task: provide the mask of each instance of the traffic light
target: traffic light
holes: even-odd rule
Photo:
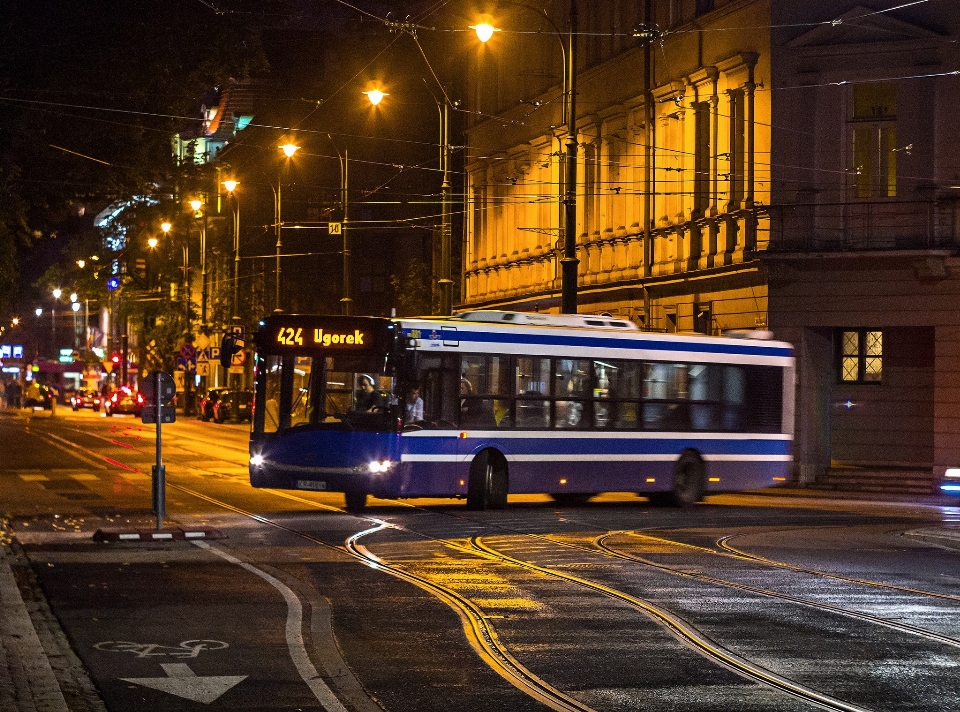
[[[116,366],[120,364],[121,362],[121,355],[118,353],[113,353],[110,359],[113,365]]]

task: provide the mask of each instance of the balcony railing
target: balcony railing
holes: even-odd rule
[[[960,198],[952,196],[928,200],[827,203],[801,203],[769,206],[771,236],[768,249],[772,252],[821,252],[949,249],[960,249]]]

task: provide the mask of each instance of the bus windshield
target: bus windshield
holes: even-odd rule
[[[357,430],[395,430],[399,407],[394,393],[395,379],[385,371],[384,359],[365,358],[355,355],[333,356],[305,356],[287,353],[267,355],[258,366],[262,371],[258,390],[263,399],[262,418],[256,418],[255,429],[265,433],[273,433],[290,428],[309,427]]]

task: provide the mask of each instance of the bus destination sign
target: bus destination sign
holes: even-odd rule
[[[277,330],[275,342],[283,346],[295,347],[310,346],[365,346],[365,339],[367,335],[364,330],[356,329],[351,332],[333,332],[320,328],[311,329],[302,327],[281,326]]]

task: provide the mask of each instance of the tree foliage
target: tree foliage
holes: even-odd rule
[[[0,0],[0,221],[0,309],[9,308],[9,299],[19,277],[15,266],[27,262],[24,252],[29,234],[38,234],[36,261],[55,260],[93,215],[112,201],[149,193],[172,178],[170,136],[200,121],[199,98],[206,89],[263,72],[268,68],[261,42],[263,18],[276,10],[277,1],[229,0],[220,13],[214,4],[183,0],[86,0],[70,3],[53,0]],[[47,267],[42,263],[35,274],[23,274],[29,284]]]

